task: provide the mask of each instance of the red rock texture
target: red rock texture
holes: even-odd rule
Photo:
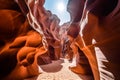
[[[75,1],[81,2],[81,4],[82,8],[84,7],[84,11],[83,9],[81,9],[81,12],[79,12],[80,21],[79,26],[80,24],[80,32],[77,38],[77,40],[76,42],[78,47],[81,49],[88,60],[89,63],[92,70],[93,75],[95,80],[107,79],[111,80],[113,79],[118,80],[120,79],[119,74],[120,76],[119,66],[120,68],[119,61],[119,43],[120,45],[119,41],[120,35],[119,36],[120,31],[119,26],[120,21],[119,18],[119,10],[120,4],[119,6],[120,1],[119,0],[113,1],[115,0],[111,0],[111,2],[108,1],[110,0],[103,1],[105,0],[87,0],[86,1],[84,5],[82,4],[85,0],[80,0],[82,1],[77,0],[73,1],[74,0],[70,0],[71,4],[68,5],[74,5],[74,8],[76,5],[76,9],[78,7],[75,3],[77,2]],[[72,8],[68,11],[70,12],[71,10],[71,16],[74,17],[75,15],[74,11]],[[81,15],[82,12],[82,17]],[[73,14],[72,12],[73,10]],[[73,35],[72,37],[74,37]]]
[[[0,8],[0,65],[0,79],[4,79],[3,78],[7,80],[10,79],[8,80],[22,79],[31,76],[38,75],[40,71],[39,72],[37,65],[38,67],[38,61],[37,63],[38,58],[41,58],[40,54],[41,55],[45,55],[41,57],[45,61],[41,60],[41,63],[47,64],[45,63],[50,63],[51,61],[48,56],[47,51],[44,46],[42,40],[42,34],[41,34],[37,32],[33,29],[32,28],[29,24],[28,20],[27,19],[20,10],[18,6],[16,2],[8,0],[6,1],[0,0],[1,3]],[[17,5],[17,7],[15,7],[16,5]],[[49,58],[46,58],[47,57]],[[48,59],[50,60],[47,60]],[[33,71],[35,72],[32,72]]]
[[[46,11],[43,6],[43,5],[45,1],[44,0],[32,1],[10,0],[12,1],[8,0],[6,1],[0,0],[1,3],[0,8],[0,32],[0,64],[4,64],[2,65],[1,66],[0,73],[0,77],[2,78],[6,77],[5,79],[20,79],[31,76],[38,75],[39,71],[37,66],[43,64],[51,63],[51,59],[59,59],[61,55],[60,56],[61,52],[60,39],[58,34],[59,32],[59,20],[57,16],[52,14],[50,11]],[[46,48],[50,46],[54,49],[52,55],[51,52],[52,50],[48,48]],[[33,18],[33,17],[36,19],[35,21]],[[48,53],[46,49],[50,50],[48,51]],[[16,76],[14,75],[15,73],[16,75]]]
[[[119,7],[120,9],[120,0],[110,0],[112,1],[106,0],[69,0],[67,10],[70,14],[71,18],[70,22],[66,23],[60,27],[59,24],[60,21],[58,17],[45,9],[43,6],[45,0],[9,0],[3,1],[5,0],[0,0],[0,65],[0,78],[8,80],[22,79],[28,77],[34,76],[39,74],[39,69],[38,65],[49,63],[51,63],[51,59],[55,60],[60,58],[61,56],[67,55],[66,57],[74,63],[70,66],[70,70],[76,73],[93,75],[95,80],[107,79],[110,80],[119,80],[120,71],[119,70],[120,66],[119,61],[119,48],[120,43],[119,41],[120,37],[119,32],[120,34],[120,27],[119,29],[120,22],[119,17],[120,19]]]
[[[49,11],[45,10],[45,7],[44,9],[43,5],[45,1],[44,0],[40,0],[34,1],[35,0],[28,1],[24,2],[26,1],[16,0],[20,6],[21,10],[22,8],[23,13],[26,13],[27,10],[23,8],[25,7],[23,6],[27,6],[29,10],[28,14],[27,15],[27,17],[31,26],[44,37],[42,41],[47,43],[48,44],[44,46],[48,47],[48,51],[49,56],[50,54],[51,59],[58,59],[60,58],[61,50],[61,43],[59,35],[59,22],[60,22],[59,18],[55,15],[54,15]],[[53,52],[52,49],[49,48],[50,47],[52,47],[53,48]],[[54,53],[52,55],[51,51],[52,52]],[[22,4],[24,3],[25,5]],[[54,55],[56,56],[51,56]]]

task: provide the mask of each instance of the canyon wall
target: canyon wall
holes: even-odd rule
[[[110,0],[112,1],[106,0],[69,0],[67,10],[70,14],[71,18],[70,22],[63,24],[60,28],[59,24],[60,20],[57,16],[52,14],[51,11],[47,10],[43,7],[45,0],[9,0],[3,1],[5,0],[0,0],[0,79],[21,79],[37,75],[41,72],[39,65],[42,64],[46,64],[51,63],[51,60],[56,60],[60,58],[66,56],[70,61],[74,61],[72,65],[70,65],[70,70],[76,73],[89,74],[93,75],[94,79],[97,80],[107,79],[112,80],[119,80],[120,70],[119,72],[120,65],[119,61],[120,53],[119,55],[120,35],[120,26],[119,28],[120,22],[120,11],[119,13],[120,5],[120,0]]]
[[[39,65],[41,65],[51,63],[51,60],[57,60],[60,58],[62,50],[61,49],[61,41],[59,33],[60,29],[59,22],[60,22],[59,18],[55,15],[50,12],[52,11],[46,10],[43,6],[43,5],[45,1],[43,0],[5,0],[7,1],[0,0],[0,45],[0,64],[2,64],[0,70],[0,78],[3,79],[22,79],[28,77],[37,75],[42,72],[40,69]]]
[[[33,29],[32,25],[30,25],[29,21],[27,18],[26,14],[28,10],[27,6],[25,5],[27,7],[24,7],[24,1],[22,4],[25,9],[24,10],[20,9],[22,7],[19,7],[17,3],[13,0],[9,0],[3,1],[5,0],[0,0],[0,79],[4,79],[9,80],[22,79],[28,77],[37,75],[42,72],[40,71],[39,70],[39,65],[44,64],[46,64],[51,63],[51,59],[49,58],[49,54],[48,54],[45,41],[43,37],[43,34],[38,32]],[[42,33],[42,30],[41,31]]]
[[[120,5],[120,0],[110,0],[112,1],[106,0],[85,0],[69,0],[69,5],[74,5],[74,7],[78,8],[79,5],[75,5],[79,2],[81,2],[80,5],[81,3],[82,8],[84,7],[85,8],[80,10],[82,11],[77,12],[79,13],[79,19],[80,32],[75,34],[70,34],[70,32],[74,32],[78,31],[72,28],[71,29],[73,30],[69,30],[68,35],[71,36],[70,39],[76,41],[75,42],[77,47],[79,47],[79,49],[83,51],[84,54],[88,60],[95,80],[109,79],[110,80],[118,80],[120,79],[119,74],[120,76],[120,71],[119,69],[120,65],[119,60],[119,56],[120,56],[119,52],[120,46],[119,48],[120,43],[119,38],[120,40],[120,26],[119,28],[120,22],[120,11],[119,13]],[[72,9],[68,10],[72,15],[71,15],[73,19],[75,18],[74,15],[74,9],[70,8]],[[74,23],[75,21],[71,19]],[[80,34],[78,35],[76,37],[76,34]],[[81,15],[82,13],[82,17]],[[72,36],[72,39],[71,38]]]

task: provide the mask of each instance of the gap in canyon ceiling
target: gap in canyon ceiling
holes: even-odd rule
[[[68,0],[51,0],[53,1],[49,0],[46,0],[44,6],[46,10],[50,10],[53,14],[57,15],[60,20],[60,25],[62,25],[62,24],[67,22],[70,21],[70,16],[68,12],[67,11],[67,6]]]
[[[104,80],[120,80],[120,59],[119,61],[120,53],[120,0],[0,0],[0,80]]]

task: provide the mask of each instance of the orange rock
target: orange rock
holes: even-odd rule
[[[32,52],[28,54],[26,58],[28,62],[28,63],[32,64],[34,62],[35,56],[35,52]]]
[[[120,5],[120,0],[111,0],[111,2],[108,1],[110,0],[103,1],[105,0],[88,0],[85,2],[85,6],[83,2],[86,0],[68,0],[70,1],[68,7],[68,9],[71,15],[72,19],[73,22],[77,19],[80,19],[80,26],[81,28],[80,33],[79,33],[81,37],[80,36],[77,42],[79,47],[84,53],[89,62],[90,66],[92,70],[93,74],[95,80],[107,79],[111,80],[114,79],[118,80],[120,79],[120,75],[119,66],[120,68],[119,59],[119,51],[120,47],[119,46],[120,42],[118,41],[120,37],[119,32],[120,34],[120,27],[119,29],[120,21],[119,19],[120,15],[119,9]],[[80,12],[78,12],[79,18],[76,18],[74,17],[76,17],[76,13],[75,9],[71,9],[74,8],[78,8],[77,1],[81,2],[79,6],[83,6],[79,8],[82,8]],[[76,69],[73,71],[77,72],[78,70]],[[86,61],[82,61],[81,64],[84,64],[82,63]],[[82,57],[83,59],[84,60],[85,58],[86,57]],[[80,17],[81,17],[82,17],[81,20]],[[84,11],[83,9],[84,7]],[[82,12],[82,16],[81,14]],[[73,20],[74,18],[75,20]]]
[[[0,10],[0,26],[1,24],[0,30],[0,34],[1,40],[7,39],[11,39],[15,37],[16,36],[18,31],[16,30],[19,30],[21,26],[24,22],[24,16],[18,12],[17,11],[7,10]]]
[[[19,64],[21,66],[22,66],[26,67],[30,65],[26,59],[22,60]]]
[[[38,47],[42,42],[42,38],[40,34],[34,31],[34,33],[33,31],[31,35],[27,37],[26,46],[33,47]]]
[[[28,36],[21,36],[23,37],[18,37],[11,43],[10,48],[20,48],[24,46],[25,46],[26,41],[27,37]]]
[[[92,73],[90,67],[90,66],[83,64],[79,64],[75,67],[69,67],[69,69],[78,74],[88,75],[92,75]]]
[[[28,20],[26,19],[26,15],[22,15],[24,14],[20,11],[18,11],[18,8],[13,6],[16,6],[16,3],[11,1],[14,1],[12,0],[5,0],[7,1],[0,0],[0,35],[0,64],[3,64],[1,65],[0,66],[0,79],[5,78],[8,80],[16,80],[25,78],[31,76],[38,75],[40,72],[37,62],[37,58],[38,56],[46,53],[47,51],[43,46],[42,38],[43,36],[39,33],[32,29],[30,25],[29,24]],[[9,5],[6,5],[7,4]]]
[[[35,48],[31,47],[24,47],[22,48],[21,48],[17,55],[17,59],[19,63],[20,62],[25,59],[28,54],[32,52],[35,52],[37,50]]]
[[[67,34],[70,41],[70,46],[72,50],[73,54],[73,58],[72,56],[73,59],[75,55],[79,56],[79,59],[76,59],[75,64],[74,62],[75,67],[70,67],[71,70],[76,73],[85,74],[92,74],[91,68],[87,58],[81,50],[82,49],[78,46],[82,46],[83,45],[83,41],[82,43],[81,38],[79,34],[80,30],[80,26],[81,27],[79,24],[81,23],[79,23],[81,19],[83,14],[82,14],[83,12],[85,0],[80,0],[82,1],[77,0],[71,1],[73,0],[69,0],[67,7],[68,12],[70,13],[71,19],[71,23],[68,29],[68,30]],[[78,55],[77,54],[78,52],[80,54]],[[82,5],[79,5],[80,4]]]

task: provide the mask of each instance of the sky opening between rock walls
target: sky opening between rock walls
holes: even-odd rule
[[[44,6],[46,10],[50,10],[53,14],[55,14],[59,17],[60,21],[60,25],[61,25],[66,22],[70,21],[70,15],[67,11],[67,6],[68,0],[45,0],[45,2]]]

